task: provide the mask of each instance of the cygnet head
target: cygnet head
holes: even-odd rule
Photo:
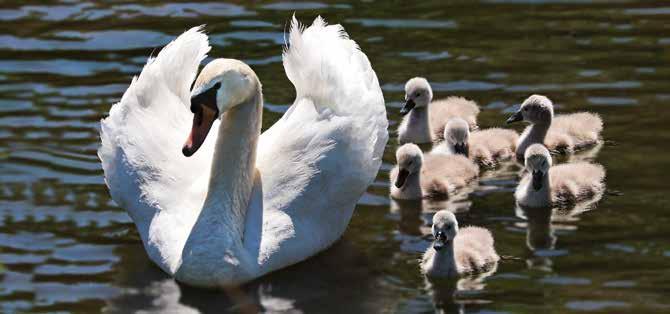
[[[397,188],[401,188],[405,183],[406,180],[409,175],[420,172],[423,160],[423,154],[421,150],[417,145],[410,143],[403,145],[397,149],[396,153],[396,157],[398,166],[398,174],[394,183]]]
[[[432,233],[434,237],[433,248],[438,251],[448,245],[455,238],[458,231],[458,223],[456,218],[453,213],[447,210],[441,210],[436,213],[433,217]]]
[[[552,164],[552,159],[550,153],[544,145],[540,144],[534,144],[529,146],[525,153],[525,165],[528,171],[532,173],[532,185],[534,190],[539,190],[543,187],[544,181],[543,179],[547,174]]]
[[[214,121],[219,118],[228,110],[254,97],[260,86],[259,80],[253,70],[247,65],[241,61],[233,59],[216,59],[205,66],[198,76],[191,92],[190,110],[194,113],[192,130],[182,150],[183,154],[188,157],[194,154],[203,143]]]
[[[525,121],[534,124],[550,124],[553,117],[553,104],[550,99],[545,96],[536,94],[530,96],[523,102],[518,111],[508,118],[507,124],[519,121]]]
[[[429,83],[425,78],[420,77],[416,77],[407,81],[405,88],[405,103],[403,107],[400,111],[401,114],[404,115],[408,113],[415,108],[422,108],[428,106],[432,99],[433,93]]]
[[[467,157],[469,152],[469,148],[468,145],[470,132],[469,131],[469,125],[464,119],[460,118],[451,118],[447,123],[445,127],[444,134],[444,138],[448,145],[454,153],[463,155]]]

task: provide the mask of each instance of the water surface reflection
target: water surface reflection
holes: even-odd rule
[[[668,274],[670,209],[664,175],[670,168],[670,153],[661,145],[667,141],[670,64],[668,27],[669,5],[656,1],[427,1],[413,3],[334,1],[184,2],[146,3],[71,1],[32,2],[4,0],[0,14],[0,312],[208,312],[235,311],[370,312],[485,312],[534,313],[549,310],[556,312],[625,312],[662,313],[670,311]],[[478,119],[483,127],[502,126],[507,115],[531,93],[543,93],[555,101],[557,112],[592,111],[603,116],[605,145],[572,157],[555,158],[557,163],[588,159],[606,167],[608,193],[587,211],[517,213],[513,195],[521,169],[514,162],[486,172],[466,197],[441,203],[397,204],[388,199],[388,173],[395,161],[396,140],[389,141],[381,173],[359,203],[345,236],[335,247],[310,260],[233,291],[211,292],[184,287],[167,277],[149,262],[127,213],[110,201],[97,157],[99,122],[152,53],[184,30],[205,23],[213,41],[212,57],[240,58],[252,65],[262,81],[267,102],[264,114],[265,129],[280,117],[294,98],[294,90],[283,74],[280,56],[284,29],[293,10],[305,22],[320,13],[330,21],[340,21],[370,58],[383,86],[392,131],[397,127],[404,81],[419,74],[431,80],[437,97],[455,94],[476,100],[483,109]],[[455,211],[463,224],[482,225],[493,231],[498,252],[506,257],[493,275],[470,284],[451,282],[446,288],[426,283],[418,270],[418,259],[430,242],[427,237],[431,214],[444,207]]]

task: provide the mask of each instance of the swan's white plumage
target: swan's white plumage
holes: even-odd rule
[[[321,222],[309,228],[294,230],[302,241],[294,242],[298,250],[311,240],[317,248],[331,243],[329,234],[341,235],[349,220],[354,204],[374,178],[381,164],[381,156],[388,138],[386,114],[383,97],[377,78],[365,54],[361,52],[355,42],[349,39],[340,25],[327,25],[319,18],[301,34],[298,22],[294,18],[289,38],[290,46],[284,54],[284,64],[287,75],[296,88],[296,101],[283,117],[260,137],[257,166],[263,175],[263,186],[283,186],[273,191],[264,190],[265,208],[284,208],[295,211],[296,218],[301,218],[304,224]],[[278,161],[276,156],[282,156],[284,163]],[[336,211],[346,211],[347,215],[340,215]]]
[[[189,159],[181,155],[181,147],[189,131],[192,115],[188,108],[190,101],[190,86],[197,73],[198,66],[210,49],[206,35],[202,33],[200,26],[189,30],[168,45],[155,57],[148,60],[139,77],[135,77],[119,102],[110,108],[109,117],[101,122],[101,135],[102,145],[98,152],[105,174],[105,179],[113,199],[122,207],[126,209],[137,226],[149,256],[168,273],[174,273],[179,266],[181,252],[172,248],[183,247],[186,239],[183,235],[191,229],[199,212],[189,209],[201,206],[204,200],[214,146],[214,139],[210,135],[201,148],[201,153]],[[150,228],[153,219],[154,225],[166,226],[158,230]],[[218,120],[211,130],[218,130]],[[170,228],[174,232],[166,232]]]
[[[150,258],[168,273],[187,283],[202,286],[218,286],[240,283],[300,261],[326,248],[341,236],[349,222],[355,203],[375,177],[381,163],[381,156],[388,137],[384,100],[375,74],[366,56],[346,34],[340,25],[328,25],[319,17],[305,30],[294,17],[289,36],[290,45],[283,54],[285,71],[296,89],[296,100],[283,117],[259,137],[256,165],[259,174],[246,215],[244,235],[237,235],[229,230],[211,230],[215,236],[242,238],[241,246],[225,248],[226,252],[213,252],[225,258],[198,262],[213,270],[207,274],[192,274],[198,267],[183,267],[183,249],[199,216],[207,191],[219,122],[215,122],[207,138],[197,153],[188,159],[181,154],[181,147],[189,131],[193,115],[188,109],[190,102],[190,89],[199,65],[210,48],[205,34],[198,28],[191,29],[164,48],[155,58],[148,61],[140,76],[134,79],[120,102],[113,106],[108,117],[102,121],[100,157],[105,173],[105,179],[114,200],[127,210],[136,224]]]

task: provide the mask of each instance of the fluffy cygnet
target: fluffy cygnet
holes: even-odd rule
[[[451,192],[464,187],[478,176],[479,170],[478,166],[464,156],[458,155],[440,155],[430,154],[424,155],[419,147],[414,144],[403,144],[396,152],[397,164],[390,173],[391,189],[391,197],[398,199],[445,198]]]
[[[494,266],[500,259],[494,248],[494,240],[489,230],[481,227],[466,227],[459,230],[458,223],[454,214],[447,210],[441,210],[434,215],[433,220],[432,233],[434,237],[433,245],[424,253],[420,266],[422,273],[429,277],[451,277],[485,271]]]
[[[598,143],[603,126],[602,120],[597,114],[584,112],[554,116],[553,103],[547,97],[540,95],[531,95],[522,104],[519,110],[507,120],[507,124],[519,121],[525,121],[531,123],[520,136],[516,150],[517,159],[523,160],[524,153],[530,145],[538,143],[543,144],[551,151],[570,153],[585,147]]]
[[[480,110],[476,103],[461,97],[452,96],[445,99],[437,100],[432,102],[433,94],[430,84],[425,78],[416,77],[409,80],[405,86],[405,103],[400,112],[404,116],[398,128],[398,139],[400,144],[409,143],[430,143],[442,139],[444,127],[449,119],[455,117],[459,117],[468,122],[470,129],[477,129],[477,116]]]
[[[604,188],[604,182],[605,172],[602,166],[584,162],[565,164],[552,167],[552,159],[547,148],[540,144],[533,144],[526,150],[525,157],[526,174],[521,180],[515,192],[515,197],[520,205],[531,207],[562,206],[575,203],[589,198],[602,192]]]
[[[514,152],[519,135],[513,130],[498,128],[492,128],[470,132],[468,126],[467,122],[459,118],[453,118],[448,121],[444,131],[444,141],[436,145],[431,152],[437,154],[462,154],[481,165],[487,167],[492,167],[496,165],[501,161],[509,159],[514,156]]]

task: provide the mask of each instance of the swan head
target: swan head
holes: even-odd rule
[[[399,112],[403,115],[409,113],[412,109],[426,107],[432,101],[433,93],[430,85],[426,79],[421,77],[416,77],[409,80],[405,85],[405,103],[403,107]]]
[[[534,190],[539,190],[543,187],[544,181],[543,179],[548,172],[552,164],[552,159],[550,153],[544,145],[540,144],[532,144],[525,152],[525,166],[532,175],[532,185]]]
[[[469,125],[466,121],[461,118],[451,118],[447,123],[444,130],[444,138],[448,145],[454,153],[463,155],[468,157],[469,149],[468,145],[470,132],[469,129]]]
[[[396,157],[398,165],[398,174],[394,183],[397,188],[401,188],[405,183],[408,176],[415,173],[420,172],[423,160],[423,154],[420,148],[415,144],[409,143],[401,146],[396,152]]]
[[[545,96],[536,94],[530,96],[523,102],[518,111],[508,118],[507,124],[519,121],[525,121],[534,124],[545,124],[550,123],[553,117],[553,104],[551,100]]]
[[[232,108],[254,97],[256,90],[261,87],[259,81],[253,70],[247,65],[241,61],[233,59],[216,59],[205,66],[197,77],[191,92],[191,99],[190,110],[194,113],[192,130],[182,150],[183,154],[188,157],[192,155],[197,151],[204,141],[215,120]]]
[[[458,223],[456,218],[454,214],[447,210],[439,210],[433,217],[432,234],[434,238],[433,248],[438,251],[450,244],[453,239],[455,238],[458,231]]]

